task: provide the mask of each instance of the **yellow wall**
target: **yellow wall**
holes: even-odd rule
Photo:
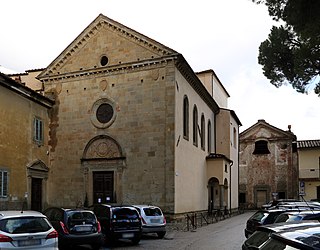
[[[0,170],[7,170],[9,175],[8,182],[8,197],[4,197],[0,198],[0,203],[2,207],[8,206],[8,202],[13,202],[17,203],[24,201],[25,193],[29,193],[30,194],[31,190],[28,190],[27,175],[27,165],[37,160],[41,160],[44,164],[48,165],[48,158],[47,153],[48,149],[47,145],[48,131],[48,114],[46,108],[29,100],[14,92],[0,86],[0,157]],[[33,119],[36,116],[44,120],[44,135],[45,140],[43,146],[39,146],[33,142]]]

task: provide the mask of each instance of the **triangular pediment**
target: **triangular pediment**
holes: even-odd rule
[[[240,139],[241,141],[245,140],[270,139],[281,139],[279,138],[295,139],[295,135],[290,131],[285,131],[271,125],[264,120],[257,120],[259,121],[244,131],[240,134]]]
[[[100,14],[51,64],[38,76],[39,79],[57,75],[61,75],[72,72],[85,72],[99,68],[104,68],[113,67],[116,65],[126,65],[139,62],[177,54],[177,52],[117,22],[101,14]],[[102,57],[107,64],[101,62]]]

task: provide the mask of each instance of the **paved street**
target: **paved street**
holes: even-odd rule
[[[197,229],[191,232],[173,231],[168,233],[164,239],[158,239],[154,236],[144,236],[143,238],[137,246],[133,246],[126,242],[121,243],[111,248],[104,247],[101,249],[128,249],[132,250],[141,249],[159,249],[192,250],[239,250],[245,238],[244,233],[245,224],[247,220],[254,212],[248,212],[243,214],[234,216],[218,222]]]

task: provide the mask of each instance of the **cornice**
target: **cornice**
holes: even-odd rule
[[[150,68],[150,69],[162,66],[166,66],[168,62],[176,60],[176,55],[172,55],[159,58],[147,60],[133,62],[124,64],[120,64],[106,67],[95,68],[91,69],[83,70],[61,74],[49,75],[39,79],[44,83],[60,81],[65,81],[72,80],[78,78],[82,79],[108,75],[117,74],[121,74],[136,71],[146,70],[146,69]]]
[[[187,62],[181,54],[179,54],[178,59],[176,63],[176,65],[181,74],[182,74],[192,87],[207,104],[215,114],[218,114],[220,109],[218,105],[213,98],[206,89],[200,80],[196,75]]]

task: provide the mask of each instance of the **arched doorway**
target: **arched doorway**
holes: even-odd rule
[[[209,179],[208,184],[208,212],[210,213],[215,209],[219,208],[220,206],[220,194],[219,185],[219,181],[217,178],[213,177]]]
[[[121,182],[123,170],[125,166],[125,159],[121,148],[117,141],[109,136],[105,135],[100,135],[91,139],[86,146],[81,161],[83,166],[85,186],[84,195],[87,196],[89,204],[98,203],[112,203],[121,202],[122,196]]]

